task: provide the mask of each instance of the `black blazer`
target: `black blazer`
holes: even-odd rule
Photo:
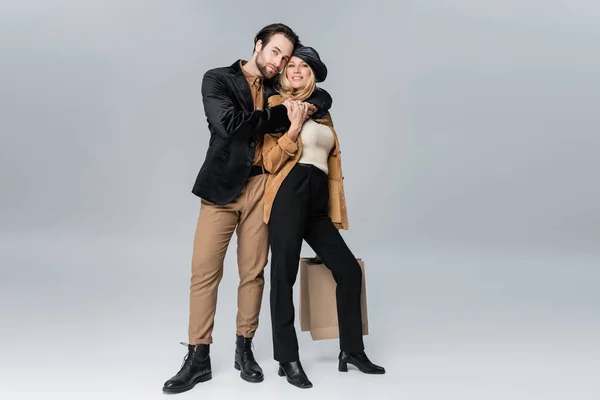
[[[209,70],[203,77],[201,91],[210,134],[209,146],[203,163],[193,186],[192,193],[201,198],[217,205],[226,205],[238,196],[245,185],[254,162],[255,148],[260,135],[285,131],[290,127],[286,106],[280,105],[266,109],[268,97],[276,93],[271,80],[264,80],[264,98],[265,110],[254,110],[251,92],[238,60],[229,67],[222,67]],[[333,99],[324,89],[317,89],[307,101],[317,106],[320,110],[312,118],[317,118],[329,110]]]

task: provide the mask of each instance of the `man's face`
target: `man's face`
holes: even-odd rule
[[[259,70],[264,77],[270,79],[276,76],[283,68],[290,58],[293,51],[293,44],[288,38],[281,34],[274,34],[267,44],[263,46],[261,42],[257,43],[257,52],[256,63]]]

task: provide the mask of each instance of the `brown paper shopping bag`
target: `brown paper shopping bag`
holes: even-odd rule
[[[301,258],[300,263],[300,323],[301,331],[310,331],[313,340],[333,339],[339,337],[336,296],[336,283],[330,270],[320,263],[311,263],[310,258]],[[368,335],[368,324],[366,294],[366,283],[363,259],[357,258],[362,271],[361,310],[363,335]]]

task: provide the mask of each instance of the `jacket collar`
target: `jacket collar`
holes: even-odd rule
[[[242,59],[237,59],[228,69],[229,73],[231,73],[238,83],[238,89],[242,91],[245,104],[247,111],[253,110],[252,96],[245,76],[241,68]],[[266,107],[269,97],[277,92],[274,85],[278,75],[274,78],[270,79],[265,78],[262,80],[264,88],[263,95],[263,103]]]
[[[239,75],[245,78],[243,72],[241,68],[241,63],[245,61],[241,59],[239,59],[233,63],[229,68],[230,73],[234,74],[235,75]],[[266,87],[273,88],[275,87],[275,81],[279,78],[279,74],[275,76],[275,77],[270,79],[266,78],[263,79],[263,83]]]
[[[234,74],[241,74],[243,75],[240,65],[242,61],[243,60],[239,59],[233,63],[229,68],[230,72]]]

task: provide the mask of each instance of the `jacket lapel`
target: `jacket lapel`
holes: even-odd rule
[[[231,69],[234,74],[233,78],[234,82],[233,88],[235,88],[236,94],[240,103],[243,108],[243,111],[248,113],[254,110],[251,90],[240,66],[241,60],[237,60],[231,67]]]

